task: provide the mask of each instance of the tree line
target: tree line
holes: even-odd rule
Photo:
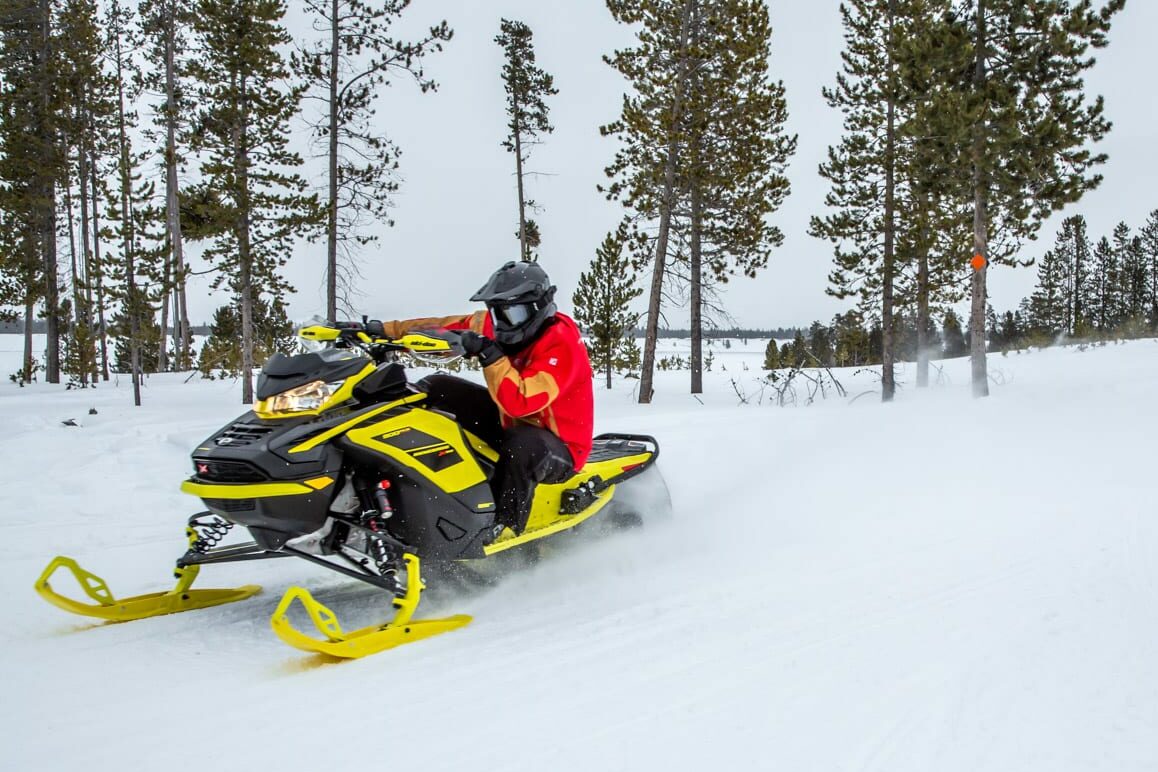
[[[1066,342],[1086,342],[1138,338],[1158,333],[1158,208],[1136,232],[1127,223],[1118,223],[1111,236],[1094,240],[1089,236],[1084,216],[1076,215],[1063,220],[1052,247],[1038,261],[1037,283],[1032,293],[1012,309],[1000,314],[987,304],[982,344],[987,352],[1001,352]],[[866,319],[856,310],[836,315],[829,326],[815,321],[809,329],[775,337],[765,348],[765,370],[878,365],[884,361],[884,332],[879,318]],[[891,332],[895,362],[916,362],[964,356],[972,350],[972,333],[951,306],[928,318],[922,335],[916,313],[894,314]]]
[[[45,380],[57,382],[62,368],[82,385],[107,376],[111,356],[132,373],[137,395],[142,372],[192,365],[185,286],[192,270],[183,244],[202,241],[215,288],[228,294],[199,357],[202,368],[240,372],[245,402],[252,399],[251,369],[286,336],[284,263],[295,238],[326,240],[327,315],[349,310],[359,251],[374,244],[371,225],[389,220],[401,152],[375,117],[378,97],[391,80],[406,79],[423,92],[437,90],[422,63],[453,37],[445,20],[411,41],[391,37],[390,28],[410,0],[302,0],[316,38],[291,42],[282,0],[0,0],[0,306],[46,321]],[[974,394],[984,395],[988,275],[993,266],[1028,265],[1021,252],[1047,217],[1099,184],[1097,143],[1110,129],[1101,98],[1088,96],[1083,80],[1125,0],[847,0],[840,9],[844,31],[842,66],[824,97],[844,118],[844,133],[818,170],[831,188],[809,231],[832,244],[834,260],[828,292],[857,302],[828,329],[862,329],[868,349],[843,341],[851,359],[881,357],[884,400],[894,396],[893,363],[909,352],[906,329],[914,329],[919,385],[927,384],[934,319],[968,296],[971,311],[963,326],[973,362]],[[798,140],[788,133],[784,83],[771,75],[772,29],[764,0],[605,0],[611,18],[634,31],[634,43],[602,57],[627,85],[618,113],[599,129],[615,145],[599,193],[622,206],[623,218],[607,233],[572,297],[599,373],[639,365],[641,402],[653,398],[656,342],[673,305],[688,309],[691,392],[702,391],[705,331],[731,323],[723,298],[728,281],[762,272],[785,237],[772,219],[791,191],[787,170]],[[551,75],[537,64],[532,31],[518,20],[500,19],[495,42],[502,50],[507,123],[501,145],[513,155],[518,255],[534,261],[541,238],[531,188],[530,151],[553,131],[548,102],[559,95]],[[309,180],[288,137],[293,120],[309,122],[312,152],[325,161],[324,178]],[[1081,296],[1069,321],[1095,325],[1083,268],[1075,268]],[[35,370],[28,325],[22,379]],[[641,352],[630,332],[643,328]]]
[[[437,87],[423,72],[423,57],[439,51],[453,33],[444,21],[412,41],[390,36],[390,25],[409,6],[409,0],[303,0],[301,7],[317,36],[295,46],[285,26],[286,4],[280,0],[0,0],[0,309],[24,319],[25,347],[18,381],[27,382],[42,368],[46,382],[58,383],[62,372],[80,387],[108,379],[110,369],[131,373],[137,405],[142,373],[192,367],[193,353],[186,289],[192,268],[184,253],[187,242],[202,242],[204,270],[228,300],[215,314],[212,341],[199,352],[201,368],[233,370],[242,376],[243,401],[252,402],[252,367],[285,339],[287,285],[282,270],[295,240],[303,236],[327,242],[327,311],[333,319],[350,288],[359,250],[375,242],[369,226],[388,220],[392,194],[398,190],[398,150],[374,116],[380,91],[391,79],[410,79],[423,93]],[[307,121],[311,135],[309,150],[327,163],[323,179],[308,180],[302,173],[304,158],[289,143],[295,120]],[[47,343],[41,363],[32,352],[32,325],[38,314],[45,322]]]
[[[839,6],[845,36],[841,70],[823,96],[843,117],[843,134],[818,171],[830,184],[824,211],[811,218],[810,234],[832,243],[835,264],[827,292],[857,301],[856,309],[810,331],[814,344],[844,363],[881,363],[883,400],[895,396],[894,364],[900,356],[916,355],[918,386],[927,386],[937,315],[947,327],[965,326],[975,396],[988,395],[986,364],[987,283],[991,267],[1028,265],[1021,252],[1049,215],[1078,200],[1102,181],[1096,170],[1107,158],[1093,149],[1111,128],[1101,98],[1087,96],[1083,79],[1125,0],[1041,0],[847,0]],[[636,268],[651,272],[639,401],[651,400],[655,342],[664,299],[674,296],[691,307],[691,391],[699,392],[703,314],[713,307],[712,292],[732,274],[754,275],[783,237],[768,221],[789,191],[785,168],[796,142],[783,131],[787,113],[782,85],[767,74],[770,33],[764,4],[705,0],[607,1],[616,20],[637,25],[637,45],[606,58],[630,83],[620,118],[603,129],[621,141],[604,191],[627,211],[616,237],[630,254],[611,266],[603,257],[590,270],[610,280]],[[969,297],[970,316],[963,325],[950,308]],[[620,307],[632,297],[625,292],[606,307]],[[807,348],[801,333],[794,348]],[[774,359],[794,355],[777,349]],[[635,319],[620,317],[625,330]]]

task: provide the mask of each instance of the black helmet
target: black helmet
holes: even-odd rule
[[[548,320],[553,317],[557,309],[554,300],[555,289],[544,270],[535,262],[510,262],[503,264],[470,299],[485,302],[492,317],[496,341],[502,345],[518,348],[533,340]]]

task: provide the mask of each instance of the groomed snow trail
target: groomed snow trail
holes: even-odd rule
[[[197,586],[264,585],[261,596],[229,606],[120,625],[94,625],[44,604],[30,587],[52,555],[70,554],[124,595],[166,589],[185,519],[199,503],[177,491],[193,445],[239,412],[236,384],[150,378],[142,409],[132,409],[127,383],[90,392],[0,387],[0,423],[6,429],[0,492],[0,575],[9,617],[0,632],[0,765],[7,769],[316,769],[691,770],[1154,770],[1158,762],[1158,476],[1156,467],[1158,340],[1123,345],[992,356],[993,397],[971,400],[966,360],[945,361],[940,385],[922,393],[903,387],[896,404],[842,398],[784,410],[756,402],[763,342],[718,351],[702,402],[685,395],[687,373],[662,373],[655,405],[633,405],[630,380],[598,395],[598,431],[641,431],[657,436],[676,511],[670,520],[605,537],[563,535],[552,542],[543,560],[482,593],[466,594],[432,588],[419,615],[473,614],[475,623],[457,632],[355,662],[327,665],[284,646],[269,631],[268,618],[286,586],[303,583],[354,627],[387,612],[374,589],[293,560],[205,568]],[[853,395],[871,387],[871,376],[841,373]],[[738,407],[733,377],[751,402]]]

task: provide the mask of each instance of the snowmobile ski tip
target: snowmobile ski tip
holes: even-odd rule
[[[256,585],[247,585],[234,589],[189,589],[199,572],[199,566],[193,565],[176,569],[177,583],[172,590],[117,599],[112,594],[104,580],[80,567],[74,559],[59,555],[49,563],[34,585],[35,591],[51,604],[71,613],[117,622],[129,621],[199,609],[239,601],[255,595],[261,588]],[[59,568],[65,568],[74,576],[84,593],[96,603],[86,603],[58,594],[50,584],[51,577]]]
[[[373,625],[347,633],[343,631],[333,611],[313,598],[306,588],[295,586],[288,589],[271,618],[271,625],[276,635],[286,643],[298,649],[346,659],[359,658],[466,626],[473,618],[467,615],[457,615],[442,619],[411,621],[424,587],[420,574],[420,564],[417,556],[407,553],[403,558],[407,567],[407,587],[403,597],[394,599],[395,617],[385,624]],[[325,640],[312,637],[296,629],[288,619],[287,612],[295,600],[300,601],[319,632],[325,636]]]

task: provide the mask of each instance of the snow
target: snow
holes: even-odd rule
[[[87,392],[0,384],[0,423],[6,431],[0,491],[0,577],[10,608],[0,634],[0,762],[7,769],[60,770],[318,768],[558,770],[1152,770],[1158,767],[1158,530],[1156,469],[1158,341],[993,355],[993,396],[970,398],[967,360],[946,361],[934,388],[917,392],[908,367],[896,403],[851,398],[874,386],[873,372],[835,371],[850,396],[778,409],[757,384],[765,340],[721,346],[700,398],[686,394],[687,372],[660,372],[655,404],[634,405],[632,380],[597,392],[597,430],[655,434],[675,506],[672,518],[607,537],[561,535],[544,560],[472,595],[432,587],[418,615],[473,614],[465,629],[359,661],[330,665],[286,647],[269,630],[268,619],[285,588],[302,583],[355,627],[387,613],[379,591],[297,560],[207,567],[197,586],[265,585],[264,593],[244,603],[120,625],[93,624],[42,603],[30,586],[52,555],[70,554],[124,595],[167,589],[185,518],[199,503],[177,491],[193,445],[240,411],[238,385],[168,375],[149,378],[142,408],[133,409],[128,379]],[[18,336],[0,336],[0,375],[17,367]],[[661,351],[686,351],[686,341],[668,341]]]

